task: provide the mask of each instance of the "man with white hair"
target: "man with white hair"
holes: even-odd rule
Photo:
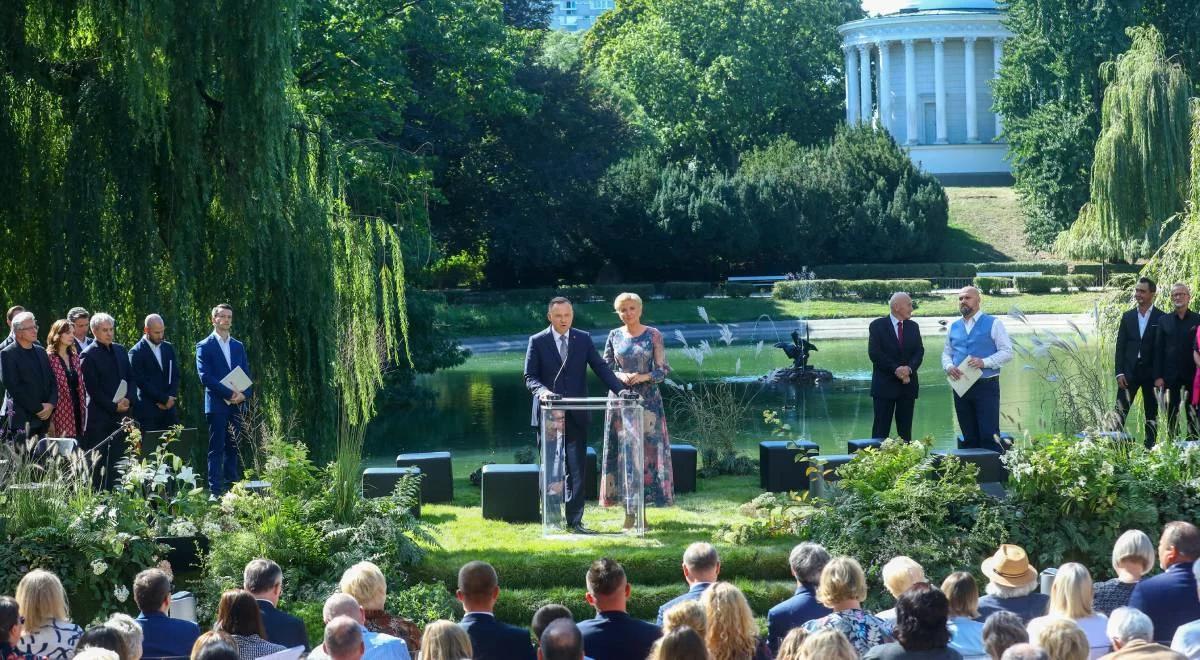
[[[890,437],[893,418],[896,424],[896,435],[906,441],[912,441],[913,412],[919,392],[917,371],[923,359],[924,350],[919,327],[911,318],[913,311],[912,299],[906,292],[896,292],[889,301],[890,315],[873,320],[869,327],[868,354],[873,366],[871,388],[874,410],[872,437],[882,439]]]
[[[1136,658],[1150,660],[1184,660],[1184,656],[1167,647],[1153,642],[1153,624],[1148,616],[1135,608],[1121,607],[1114,610],[1109,617],[1106,627],[1106,633],[1114,650],[1112,653],[1102,656],[1102,660],[1114,658]]]
[[[149,314],[144,321],[144,336],[128,351],[137,397],[134,409],[135,416],[144,431],[169,429],[179,423],[177,400],[179,388],[179,368],[174,348],[170,342],[165,341],[165,323],[159,314]]]
[[[337,593],[326,599],[323,610],[323,618],[327,625],[325,641],[308,655],[311,660],[344,660],[330,649],[329,626],[338,618],[349,619],[356,623],[361,635],[361,643],[363,648],[362,659],[367,660],[412,660],[404,640],[387,634],[372,632],[365,627],[365,613],[357,601],[350,595],[343,593]]]
[[[116,478],[116,465],[125,453],[125,434],[120,432],[121,420],[131,412],[132,392],[132,372],[125,347],[115,341],[115,320],[109,315],[100,311],[91,317],[90,325],[95,341],[85,349],[81,357],[81,369],[88,397],[87,414],[83,447],[84,451],[99,450],[99,459],[96,486],[110,489]]]
[[[36,343],[38,327],[34,314],[27,312],[19,312],[13,317],[12,328],[14,340],[0,351],[0,375],[6,391],[6,409],[11,411],[11,430],[29,437],[42,435],[48,430],[50,418],[58,401],[58,392],[46,352]]]
[[[973,286],[962,288],[958,296],[961,318],[951,324],[942,355],[942,367],[950,379],[956,381],[964,377],[960,367],[964,363],[982,372],[976,382],[961,396],[953,394],[956,413],[965,448],[1004,449],[999,443],[1000,395],[1000,368],[1013,358],[1012,343],[1002,322],[997,318],[980,311],[981,297],[980,290]]]
[[[1160,316],[1154,346],[1154,387],[1167,413],[1165,439],[1175,440],[1180,432],[1178,418],[1181,405],[1186,418],[1187,439],[1195,440],[1200,431],[1194,408],[1191,404],[1193,384],[1196,367],[1193,357],[1197,327],[1200,327],[1200,314],[1190,310],[1191,292],[1189,287],[1181,282],[1172,286],[1170,293],[1172,312]]]

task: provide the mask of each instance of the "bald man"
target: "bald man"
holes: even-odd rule
[[[134,415],[144,431],[165,430],[179,423],[177,400],[180,376],[178,363],[173,346],[165,340],[165,322],[159,314],[149,314],[143,322],[144,335],[129,351],[129,360],[132,368],[133,384],[137,388]]]
[[[981,312],[981,293],[975,286],[963,287],[958,296],[961,318],[951,324],[942,355],[942,367],[952,381],[964,377],[959,367],[965,360],[973,367],[983,371],[980,377],[961,397],[953,392],[955,408],[965,448],[982,448],[1003,451],[999,438],[1000,385],[999,380],[1000,368],[1013,358],[1012,343],[1001,320]]]
[[[869,327],[868,354],[873,366],[871,388],[874,410],[872,437],[881,439],[899,437],[906,441],[912,441],[912,426],[915,401],[920,393],[917,372],[923,359],[924,350],[919,327],[911,318],[913,311],[912,299],[906,292],[894,293],[889,302],[890,314],[874,320]],[[897,436],[890,435],[894,417]]]

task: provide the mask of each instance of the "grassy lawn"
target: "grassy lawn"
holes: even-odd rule
[[[949,226],[939,261],[968,262],[999,261],[1027,261],[1050,258],[1047,254],[1037,252],[1024,245],[1024,219],[1013,187],[946,187],[949,200]]]
[[[701,300],[647,300],[643,321],[649,324],[698,323],[697,306],[704,306],[713,322],[748,322],[765,315],[775,319],[823,319],[881,316],[887,309],[884,302],[851,300],[795,302],[779,301],[768,298],[710,298]],[[544,303],[514,304],[444,304],[438,311],[438,318],[453,336],[469,337],[529,334],[546,326]],[[1004,313],[1016,306],[1026,313],[1082,313],[1090,310],[1098,293],[1080,293],[994,296],[985,298],[984,308],[996,313]],[[585,329],[614,327],[618,323],[609,303],[579,303],[575,307],[575,326]],[[957,313],[957,300],[952,295],[919,299],[917,314],[925,316],[949,316]]]

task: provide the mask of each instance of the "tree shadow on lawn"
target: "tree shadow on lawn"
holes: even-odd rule
[[[1009,261],[1009,257],[991,245],[980,240],[962,228],[956,227],[947,227],[942,242],[942,247],[940,254],[942,261],[971,263]]]

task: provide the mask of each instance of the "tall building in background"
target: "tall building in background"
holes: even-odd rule
[[[614,0],[554,0],[554,8],[550,24],[551,29],[573,32],[586,30],[594,24],[597,17],[604,12],[614,7]]]

